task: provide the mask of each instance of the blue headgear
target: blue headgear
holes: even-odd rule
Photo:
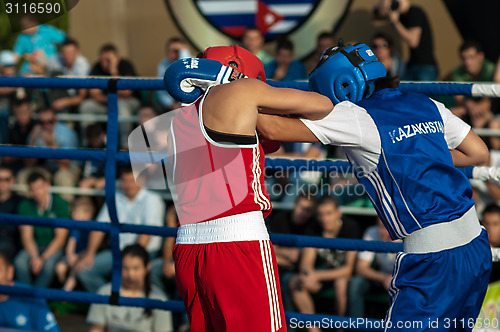
[[[366,44],[355,44],[357,45],[340,46],[329,48],[324,51],[318,64],[309,77],[309,85],[311,90],[317,92],[330,98],[334,104],[348,100],[352,102],[357,102],[364,98],[369,97],[375,89],[374,80],[378,78],[386,76],[387,72],[385,67],[376,57],[372,50]]]

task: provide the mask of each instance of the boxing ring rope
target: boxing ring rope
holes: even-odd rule
[[[9,295],[36,296],[54,300],[90,303],[110,304],[169,310],[175,312],[184,312],[184,304],[179,301],[164,301],[142,298],[129,298],[120,296],[121,272],[121,253],[119,247],[119,233],[124,232],[157,235],[167,237],[176,237],[176,228],[126,224],[119,222],[116,211],[115,200],[116,188],[115,184],[117,163],[130,163],[130,156],[128,152],[118,151],[118,90],[164,90],[163,79],[122,78],[44,78],[0,77],[0,86],[7,87],[76,89],[99,89],[106,90],[108,97],[108,114],[106,150],[74,149],[60,149],[8,146],[0,146],[0,156],[33,158],[85,160],[105,162],[105,199],[111,221],[107,223],[92,221],[83,222],[60,218],[29,217],[5,214],[0,214],[0,222],[21,225],[31,225],[86,230],[95,230],[109,233],[110,237],[113,265],[111,295],[109,296],[81,292],[18,286],[0,286],[0,293]],[[327,248],[332,249],[383,252],[397,252],[402,250],[402,244],[398,243],[344,239],[327,239],[318,237],[283,234],[271,234],[271,241],[275,244],[286,246]],[[461,94],[472,96],[500,96],[500,83],[496,85],[451,83],[401,83],[401,89],[434,95]],[[271,159],[266,158],[266,168],[282,170],[312,170],[328,172],[349,172],[353,169],[347,162],[327,160],[318,161],[304,160]],[[328,315],[314,315],[286,312],[287,321],[294,319],[305,322],[314,322],[330,319],[341,324],[350,323],[358,319]],[[366,319],[356,328],[381,331],[380,320]],[[271,85],[285,87],[289,86],[309,90],[306,82],[269,82]]]

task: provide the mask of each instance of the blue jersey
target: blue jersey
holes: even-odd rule
[[[381,218],[393,239],[403,238],[415,231],[433,224],[455,220],[465,214],[474,204],[471,187],[468,179],[462,172],[455,168],[449,150],[457,147],[469,133],[470,127],[455,116],[441,104],[423,95],[405,92],[395,89],[384,89],[361,101],[356,105],[349,102],[338,103],[332,112],[324,119],[315,121],[302,120],[322,143],[342,146],[354,168],[359,181],[365,188]]]
[[[57,323],[53,314],[50,310],[45,300],[40,298],[23,297],[19,296],[10,296],[6,301],[0,302],[0,327],[7,328],[15,328],[20,330],[33,331],[41,331],[60,332]]]

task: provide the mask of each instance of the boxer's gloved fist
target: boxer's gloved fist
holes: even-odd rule
[[[231,67],[222,65],[219,61],[199,58],[185,58],[173,62],[167,69],[164,76],[164,82],[168,93],[175,99],[183,103],[191,103],[198,99],[209,86],[220,84],[228,83],[237,79],[246,77],[235,69]]]

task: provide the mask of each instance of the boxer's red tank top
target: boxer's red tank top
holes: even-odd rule
[[[264,174],[265,158],[263,150],[257,139],[256,144],[239,145],[232,143],[222,143],[214,141],[208,134],[202,120],[203,104],[207,92],[192,105],[182,107],[179,113],[173,118],[169,137],[172,152],[170,185],[176,204],[176,208],[180,224],[186,224],[197,223],[252,211],[262,211],[265,218],[271,211],[271,205],[264,181]]]

